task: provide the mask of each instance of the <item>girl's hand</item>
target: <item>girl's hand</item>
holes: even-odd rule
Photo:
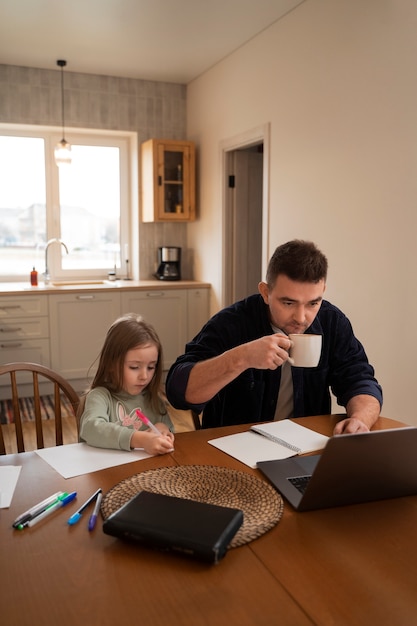
[[[144,431],[134,431],[131,440],[131,448],[142,448],[149,454],[154,455],[159,454],[159,455],[168,453],[173,451],[173,446],[174,436],[166,428],[167,432],[160,435],[155,434],[152,430]],[[157,425],[158,429],[162,425]]]
[[[166,424],[162,423],[156,423],[155,425],[158,430],[164,435],[165,435],[170,438],[170,439],[173,445],[173,443],[175,438],[174,435],[169,429]]]

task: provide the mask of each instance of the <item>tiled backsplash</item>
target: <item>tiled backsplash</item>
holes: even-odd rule
[[[65,126],[97,129],[134,131],[138,133],[138,145],[150,138],[185,139],[186,85],[70,72],[70,59],[64,75],[65,95]],[[0,65],[0,122],[9,123],[60,126],[62,122],[61,113],[61,74],[59,69],[51,70],[4,65]],[[186,250],[186,224],[144,224],[140,223],[139,235],[140,279],[149,279],[156,268],[158,246],[179,246],[183,249],[182,262],[182,278],[192,280],[191,252]]]

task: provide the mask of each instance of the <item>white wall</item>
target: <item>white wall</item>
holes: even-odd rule
[[[222,193],[221,142],[267,122],[271,123],[269,220],[270,224],[268,257],[277,245],[294,237],[314,240],[328,256],[330,268],[327,297],[347,313],[366,348],[385,393],[383,415],[417,425],[417,412],[414,407],[414,355],[417,351],[417,298],[416,287],[417,241],[417,3],[413,0],[308,0],[188,86],[187,103],[187,136],[199,145],[199,193],[200,219],[188,228],[189,246],[195,250],[195,278],[213,283],[212,313],[221,306]]]

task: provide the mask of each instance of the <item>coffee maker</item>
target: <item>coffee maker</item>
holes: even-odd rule
[[[181,248],[177,247],[158,247],[158,268],[155,275],[159,280],[174,281],[181,279],[181,270],[180,266],[181,260]]]

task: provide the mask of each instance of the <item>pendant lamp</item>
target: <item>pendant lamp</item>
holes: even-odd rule
[[[64,104],[64,68],[67,64],[65,60],[57,60],[57,64],[61,69],[61,93],[62,115],[62,123],[63,135],[62,139],[56,146],[54,151],[55,161],[58,166],[67,165],[71,164],[72,157],[71,150],[71,145],[66,141],[65,136],[65,127]]]

